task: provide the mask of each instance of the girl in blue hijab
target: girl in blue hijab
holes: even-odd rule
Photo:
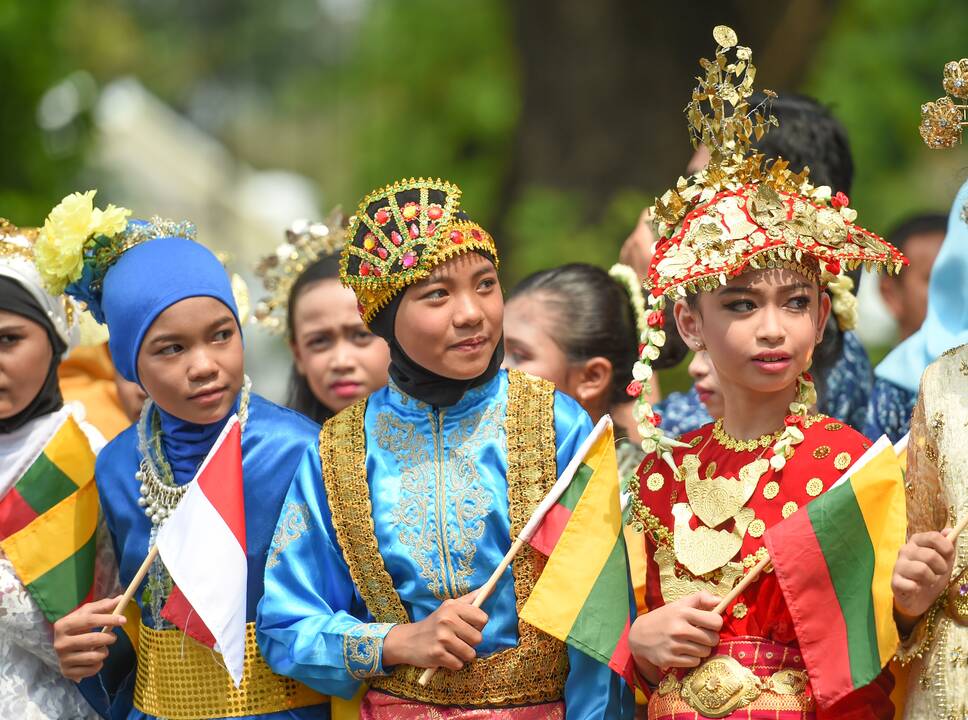
[[[945,352],[968,342],[968,180],[957,193],[950,211],[946,235],[930,276],[926,317],[920,329],[900,344],[877,366],[864,434],[872,439],[886,433],[895,443],[909,431],[911,417],[917,400],[919,385],[925,369]]]
[[[93,207],[94,191],[70,195],[50,213],[37,247],[38,266],[48,287],[84,301],[95,318],[109,327],[111,354],[122,377],[141,386],[149,396],[139,420],[105,447],[97,461],[95,475],[104,515],[118,557],[121,585],[127,587],[153,545],[158,529],[177,504],[230,416],[237,413],[241,422],[248,570],[247,621],[251,623],[262,595],[265,560],[284,496],[302,454],[317,442],[318,427],[305,418],[252,394],[243,370],[243,348],[239,315],[228,277],[216,256],[195,241],[193,225],[162,220],[128,220],[129,211],[111,206],[102,211]],[[271,673],[255,645],[254,625],[249,627],[243,683],[237,690],[219,658],[167,621],[161,613],[173,585],[161,561],[156,559],[134,596],[140,616],[125,618],[112,614],[118,598],[101,598],[80,608],[55,624],[55,642],[63,675],[80,683],[88,701],[106,717],[135,719],[163,717],[327,718],[330,710],[326,698],[300,684]],[[90,632],[104,625],[113,632]]]

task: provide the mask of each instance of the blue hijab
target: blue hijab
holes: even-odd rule
[[[896,347],[876,368],[875,375],[913,393],[917,393],[922,375],[927,366],[948,350],[968,342],[968,181],[957,193],[949,215],[946,235],[930,276],[926,318],[920,329]]]
[[[123,378],[140,384],[137,369],[137,357],[147,331],[162,312],[179,301],[193,297],[212,297],[223,303],[239,321],[238,312],[227,273],[215,255],[203,245],[185,237],[163,236],[144,241],[123,252],[105,273],[100,293],[92,292],[91,287],[77,288],[89,303],[94,314],[108,325],[110,334],[109,345],[113,361]],[[177,483],[190,481],[229,417],[214,423],[199,425],[187,422],[155,407],[161,420],[163,448]],[[128,231],[143,229],[147,221],[131,220],[128,224]]]

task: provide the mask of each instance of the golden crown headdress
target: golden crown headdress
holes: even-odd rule
[[[498,264],[497,248],[491,236],[478,224],[472,221],[460,207],[461,189],[453,184],[439,179],[409,178],[374,191],[363,198],[355,215],[350,218],[349,241],[342,251],[340,274],[342,282],[356,293],[362,318],[366,324],[403,289],[429,276],[433,268],[453,257],[474,250],[486,252]]]
[[[851,282],[841,272],[863,264],[897,273],[907,259],[877,235],[853,223],[857,216],[843,192],[832,197],[828,186],[814,187],[809,181],[809,168],[793,174],[783,158],[768,159],[752,147],[775,122],[767,106],[774,93],[765,90],[765,102],[750,108],[755,70],[750,49],[739,45],[733,29],[718,25],[712,33],[717,45],[714,60],[699,60],[705,72],[685,109],[693,145],[705,144],[711,155],[708,166],[687,179],[680,177],[675,187],[657,199],[652,209],[659,239],[645,283],[649,291],[648,330],[641,335],[640,360],[635,364],[629,394],[637,399],[633,410],[646,453],[656,452],[673,467],[671,449],[679,444],[660,431],[660,420],[648,401],[651,367],[666,339],[663,328],[665,298],[683,297],[699,291],[711,291],[748,269],[786,267],[841,291]],[[801,378],[787,428],[775,445],[770,461],[773,468],[781,469],[802,437],[796,425],[817,398],[808,374]]]
[[[922,139],[928,147],[935,149],[949,148],[961,142],[963,128],[968,124],[968,105],[956,102],[953,97],[963,101],[968,98],[968,58],[964,58],[959,61],[950,61],[944,66],[943,87],[947,94],[935,101],[924,103],[921,107],[921,122],[919,128]]]
[[[255,268],[255,273],[260,279],[267,294],[257,302],[253,312],[253,320],[272,332],[281,333],[285,332],[290,292],[295,282],[304,271],[320,259],[340,253],[347,240],[344,215],[339,207],[333,209],[324,222],[313,222],[303,219],[295,220],[285,233],[287,239],[271,253],[264,256]]]

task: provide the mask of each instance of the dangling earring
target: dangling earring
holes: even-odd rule
[[[704,343],[700,340],[695,342],[697,343],[696,344],[694,349],[696,352],[700,352],[705,351],[706,348]]]

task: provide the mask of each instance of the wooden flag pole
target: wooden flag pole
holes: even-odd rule
[[[116,605],[112,614],[117,615],[122,614],[127,605],[131,600],[138,587],[146,575],[152,563],[157,556],[159,551],[157,543],[151,549]],[[109,625],[102,628],[101,632],[110,632]]]
[[[499,580],[516,555],[524,545],[525,541],[520,537],[518,537],[490,577],[478,591],[471,606],[479,608],[483,604],[492,593]],[[418,682],[422,686],[426,686],[433,677],[439,668],[427,668],[420,677]]]
[[[965,528],[968,523],[968,514],[965,515],[954,527],[948,537],[953,544],[957,539],[960,534]]]
[[[769,565],[772,559],[767,555],[757,563],[741,580],[716,606],[713,611],[718,614],[722,614],[726,609],[748,586],[754,582]]]

